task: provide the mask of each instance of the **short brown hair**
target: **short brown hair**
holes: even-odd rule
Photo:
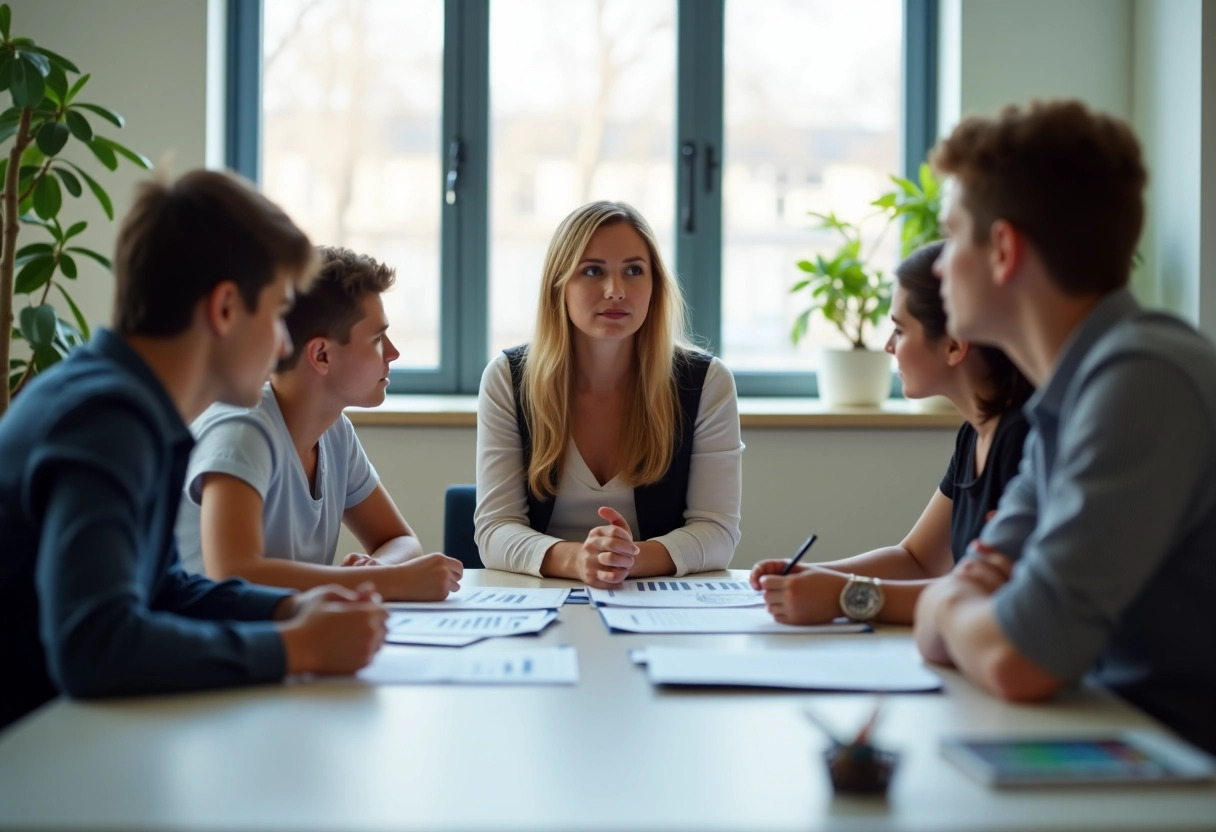
[[[1005,107],[997,118],[968,117],[934,148],[930,159],[939,172],[955,175],[965,190],[964,204],[975,220],[975,242],[987,243],[992,223],[1004,218],[1030,238],[1055,283],[1069,295],[1104,294],[1126,285],[1144,218],[1143,190],[1147,180],[1140,145],[1130,127],[1121,120],[1089,110],[1078,101],[1052,101]]]
[[[221,282],[231,279],[237,286],[248,310],[255,311],[261,289],[273,282],[279,269],[292,270],[298,286],[311,279],[315,262],[311,242],[282,210],[234,175],[216,171],[195,170],[172,183],[149,181],[139,185],[133,206],[124,219],[118,237],[115,259],[116,294],[112,325],[121,334],[168,337],[188,329],[196,304]]]
[[[284,320],[295,348],[292,354],[280,361],[277,372],[289,371],[297,364],[303,348],[311,339],[318,337],[333,338],[344,344],[349,342],[351,329],[362,317],[361,302],[369,293],[383,293],[395,283],[396,270],[370,257],[342,247],[320,245],[317,249],[321,270],[309,290],[296,295],[295,303]]]

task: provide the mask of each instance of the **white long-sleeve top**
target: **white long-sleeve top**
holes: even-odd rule
[[[483,374],[478,401],[476,541],[485,566],[539,576],[544,554],[556,543],[563,541],[583,542],[592,528],[606,523],[596,512],[603,505],[617,510],[637,533],[638,525],[633,489],[616,477],[601,486],[570,439],[547,534],[530,528],[522,443],[516,418],[513,387],[508,358],[501,354],[490,362]],[[728,567],[740,538],[741,474],[742,451],[734,376],[716,357],[707,369],[694,430],[684,525],[653,540],[662,544],[671,556],[678,575]]]

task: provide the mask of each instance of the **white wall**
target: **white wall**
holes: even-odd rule
[[[178,173],[205,163],[205,145],[207,0],[106,0],[92,3],[81,0],[16,0],[12,3],[12,33],[31,37],[39,45],[63,55],[92,76],[80,99],[111,108],[126,118],[126,126],[120,130],[98,118],[91,118],[94,130],[142,153],[159,165],[165,163]],[[130,204],[134,185],[148,174],[123,160],[117,172],[110,173],[85,150],[70,155],[106,189],[114,203],[116,221],[112,226],[87,189],[81,200],[69,200],[61,218],[88,221],[89,227],[81,243],[111,257],[118,223]],[[91,261],[84,260],[79,279],[69,289],[92,324],[109,322],[114,284],[109,274]]]
[[[940,0],[941,54],[944,65],[938,80],[945,86],[940,95],[939,125],[946,131],[964,114],[994,115],[1004,104],[1025,102],[1033,98],[1079,97],[1094,107],[1127,119],[1131,111],[1131,0]]]
[[[1155,302],[1195,322],[1209,337],[1216,337],[1216,109],[1216,7],[1201,0],[1136,0],[1134,8],[1134,123],[1143,141],[1151,179],[1144,250],[1147,256],[1141,287]]]

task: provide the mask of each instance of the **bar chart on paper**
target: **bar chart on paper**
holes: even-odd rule
[[[589,588],[590,601],[599,606],[670,608],[694,608],[745,607],[760,606],[764,603],[762,593],[752,589],[746,581],[726,579],[639,579],[624,582],[620,587],[611,589]]]
[[[448,612],[422,611],[394,611],[390,616],[388,629],[390,641],[395,636],[505,636],[534,633],[542,630],[557,617],[556,611],[548,610],[534,610],[515,612],[477,611],[461,611]]]
[[[438,683],[528,685],[570,685],[578,682],[577,652],[572,646],[560,646],[472,653],[421,654],[390,648],[382,649],[371,664],[358,673],[359,679],[376,684],[433,684]]]
[[[570,588],[537,588],[477,587],[461,587],[444,601],[430,602],[392,602],[385,605],[393,610],[534,610],[557,609],[565,603],[570,592]]]

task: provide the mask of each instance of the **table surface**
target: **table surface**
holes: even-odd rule
[[[1216,786],[992,790],[970,780],[939,756],[940,738],[960,734],[1053,735],[1155,726],[1147,717],[1097,690],[1082,689],[1040,706],[1002,704],[947,671],[944,693],[888,696],[876,741],[902,755],[888,798],[834,798],[820,755],[827,743],[800,713],[807,703],[840,727],[858,725],[874,704],[874,696],[734,689],[656,689],[626,651],[653,643],[751,649],[798,650],[828,639],[911,639],[903,627],[860,636],[644,636],[607,633],[593,607],[569,605],[542,636],[487,640],[464,650],[571,644],[579,650],[580,683],[573,687],[372,686],[347,677],[207,693],[86,702],[58,700],[0,735],[0,827],[46,829],[332,830],[820,830],[1211,830],[1216,828]],[[469,570],[466,585],[562,586],[574,584],[487,570]]]

